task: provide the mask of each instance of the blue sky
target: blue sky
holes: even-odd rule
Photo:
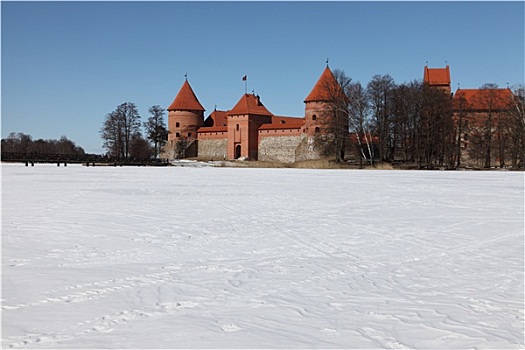
[[[11,2],[1,1],[2,55],[2,138],[14,131],[28,133],[35,139],[58,138],[65,135],[91,153],[103,153],[99,131],[105,116],[123,102],[135,102],[144,121],[149,107],[157,104],[167,108],[184,82],[185,72],[207,115],[215,108],[226,110],[232,108],[244,92],[243,75],[248,75],[248,90],[259,94],[263,103],[274,115],[304,116],[304,100],[321,74],[327,58],[332,69],[341,68],[354,80],[366,84],[374,74],[390,74],[398,84],[421,78],[427,60],[430,67],[444,67],[446,60],[450,66],[453,88],[475,88],[492,81],[502,87],[524,83],[524,2]]]

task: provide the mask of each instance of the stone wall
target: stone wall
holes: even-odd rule
[[[161,151],[159,155],[160,158],[165,159],[173,160],[175,157],[175,141],[168,141],[161,149]]]
[[[173,140],[169,140],[164,146],[161,150],[159,157],[165,159],[171,160],[180,158],[177,152],[177,142],[179,141]],[[188,145],[184,152],[183,158],[197,157],[197,140],[190,140]]]
[[[261,137],[259,142],[258,153],[258,160],[263,161],[274,161],[286,163],[290,163],[295,161],[295,155],[297,146],[301,143],[301,136],[268,136],[266,137]]]
[[[227,159],[227,149],[228,141],[225,137],[224,139],[207,139],[199,140],[198,145],[198,158],[208,158],[216,160],[220,160]]]
[[[314,160],[323,158],[330,154],[330,142],[319,137],[302,135],[300,142],[297,147],[295,153],[295,160],[297,161]]]

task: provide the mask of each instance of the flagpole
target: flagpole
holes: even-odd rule
[[[245,76],[245,81],[244,79],[245,83],[245,94],[247,94],[247,76]]]

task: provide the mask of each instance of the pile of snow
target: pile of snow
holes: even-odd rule
[[[202,167],[217,166],[217,164],[212,162],[206,162],[194,160],[181,159],[177,159],[175,160],[171,160],[170,163],[171,165],[179,167]]]
[[[2,348],[481,348],[524,348],[524,273],[523,172],[454,172],[164,167],[89,167],[3,164],[2,277]]]

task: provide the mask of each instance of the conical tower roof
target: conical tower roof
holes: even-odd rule
[[[205,110],[198,100],[190,85],[187,80],[186,80],[172,103],[167,109],[168,111],[173,110],[192,110],[203,111]]]
[[[335,77],[329,67],[326,67],[322,74],[318,80],[314,87],[304,101],[304,102],[327,101],[333,100],[333,96],[342,93],[341,88]]]
[[[228,115],[234,115],[251,114],[267,116],[272,116],[272,113],[268,111],[264,105],[260,101],[260,97],[253,94],[244,94],[235,106],[228,113]]]

